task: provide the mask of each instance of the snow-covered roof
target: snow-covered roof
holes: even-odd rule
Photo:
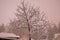
[[[19,38],[19,36],[13,33],[11,33],[1,32],[0,34],[0,38],[10,39],[14,39]]]
[[[59,36],[60,34],[59,32],[59,34],[55,34],[55,38]]]

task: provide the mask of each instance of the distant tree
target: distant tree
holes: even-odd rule
[[[56,24],[53,24],[53,28],[52,29],[54,33],[54,34],[58,33],[58,28]]]
[[[0,25],[0,32],[4,32],[5,31],[4,24]]]
[[[29,33],[27,28],[25,28],[18,26],[19,22],[19,20],[12,20],[14,21],[11,20],[9,24],[9,28],[8,26],[9,31],[8,32],[14,33],[20,36],[24,35],[25,33],[27,35],[28,32]],[[27,32],[27,33],[26,33],[26,32]]]
[[[54,34],[52,27],[51,23],[50,25],[49,23],[48,34],[48,40],[53,40]]]
[[[33,33],[33,36],[35,32],[36,33],[39,35],[36,37],[36,39],[37,40],[37,39],[40,40],[42,36],[46,34],[45,31],[46,33],[47,27],[47,23],[44,12],[41,13],[39,10],[39,8],[36,8],[32,6],[28,6],[25,2],[25,1],[21,2],[22,5],[19,5],[17,11],[17,13],[15,14],[17,18],[17,21],[14,21],[9,24],[11,24],[13,28],[11,28],[10,31],[13,29],[14,29],[13,33],[14,32],[18,33],[15,31],[18,31],[18,28],[20,31],[20,28],[27,28],[28,32],[29,40],[31,40],[32,36]],[[15,29],[15,28],[16,28],[17,29]],[[26,33],[27,33],[27,32],[26,31]]]
[[[8,32],[11,32],[17,34],[18,32],[17,31],[18,27],[17,24],[17,20],[14,19],[13,22],[11,19],[10,21],[8,29],[9,29]]]
[[[60,21],[58,24],[58,30],[60,34]]]
[[[53,40],[54,36],[54,34],[58,33],[58,29],[56,25],[57,24],[51,24],[50,22],[48,30],[48,40]]]

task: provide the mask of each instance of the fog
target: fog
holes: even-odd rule
[[[56,23],[60,21],[60,0],[28,0],[28,4],[29,3],[30,3],[35,6],[39,7],[40,5],[40,10],[45,12],[46,14],[47,19],[51,22],[55,22]],[[0,0],[0,25],[2,23],[6,24],[10,22],[9,21],[10,19],[14,19],[15,17],[14,13],[16,13],[17,5],[20,4],[18,3],[22,1],[17,0]],[[27,1],[27,0],[26,0],[26,1]]]

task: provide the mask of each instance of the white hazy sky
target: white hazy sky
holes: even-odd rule
[[[47,17],[50,22],[55,22],[56,23],[60,21],[60,0],[28,0],[30,2],[28,3],[30,3],[36,6],[40,6],[40,10],[45,12]],[[19,1],[17,0],[0,0],[0,25],[2,23],[6,24],[10,21],[8,20],[11,19],[15,18],[15,15],[14,14],[17,8],[17,6],[19,3]],[[28,1],[26,0],[24,0],[26,1]]]

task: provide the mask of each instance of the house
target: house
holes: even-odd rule
[[[0,40],[13,40],[21,38],[15,34],[11,33],[1,32],[0,35]]]
[[[55,34],[54,40],[60,40],[60,32],[59,34]]]

